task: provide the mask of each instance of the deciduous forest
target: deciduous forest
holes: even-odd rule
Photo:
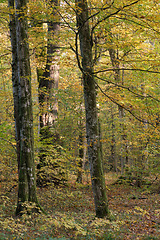
[[[79,239],[110,240],[119,239],[130,240],[160,240],[160,106],[160,4],[158,0],[61,0],[0,0],[0,143],[0,239],[36,239],[63,240]]]

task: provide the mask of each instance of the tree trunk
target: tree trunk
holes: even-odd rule
[[[52,9],[53,9],[53,14],[55,17],[55,21],[53,22],[48,23],[48,34],[47,55],[47,61],[45,70],[42,77],[39,78],[39,98],[41,114],[40,115],[40,132],[43,136],[43,132],[42,128],[47,126],[50,128],[54,127],[55,120],[57,119],[58,115],[58,102],[56,97],[56,93],[58,88],[59,76],[59,67],[58,63],[59,57],[59,50],[56,37],[58,35],[60,26],[59,28],[58,16],[57,16],[55,8],[60,5],[59,4],[59,0],[52,0],[48,3],[50,4]]]
[[[85,155],[84,146],[84,142],[85,128],[83,118],[83,113],[82,100],[80,103],[80,114],[78,123],[79,133],[79,145],[78,143],[79,149],[79,157],[77,165],[78,168],[77,179],[76,181],[79,183],[82,183],[82,179],[84,163],[84,153]],[[83,86],[83,83],[82,84]]]
[[[83,135],[82,130],[83,130],[80,124],[80,129],[79,140],[79,153],[78,168],[77,178],[76,182],[81,183],[82,183],[82,174],[83,160],[84,151],[83,148]],[[81,124],[83,123],[79,123]]]
[[[17,136],[19,143],[19,152],[17,152],[19,161],[19,173],[18,200],[16,212],[16,216],[23,213],[21,212],[28,208],[23,205],[27,202],[29,204],[30,202],[38,205],[38,202],[36,192],[35,169],[34,160],[34,154],[33,131],[33,116],[32,109],[31,86],[31,75],[29,54],[29,50],[27,30],[27,21],[25,16],[26,12],[26,0],[15,0],[16,9],[16,16],[14,21],[14,15],[10,16],[10,22],[11,41],[12,49],[12,59],[13,63],[12,66],[13,74],[12,72],[13,89],[15,118],[15,122]],[[10,7],[14,8],[14,1],[8,1]],[[37,206],[32,207],[37,210]]]
[[[113,169],[116,173],[118,172],[117,163],[117,159],[116,148],[116,144],[115,129],[115,125],[114,112],[113,103],[111,103],[111,121],[112,127],[111,125],[112,130],[112,134],[111,147],[111,163],[113,164],[112,167],[113,165]]]
[[[18,170],[19,172],[20,158],[20,135],[19,116],[19,106],[18,85],[18,66],[17,51],[17,47],[16,32],[16,28],[15,13],[14,9],[15,7],[14,0],[8,0],[8,6],[11,11],[9,15],[10,17],[9,30],[10,28],[11,49],[12,47],[12,82],[13,90],[14,108],[14,116],[15,124],[16,136],[16,140],[17,156]]]
[[[86,0],[75,0],[77,11],[77,25],[79,33],[80,47],[82,62],[83,83],[84,87],[85,113],[86,111],[86,127],[88,150],[88,155],[90,167],[91,178],[92,186],[94,197],[95,204],[96,216],[101,218],[105,216],[109,216],[108,204],[107,199],[106,193],[105,180],[103,171],[101,158],[100,143],[98,127],[98,122],[96,102],[96,89],[93,74],[92,48],[91,38],[90,33],[88,18],[88,9]]]
[[[122,175],[124,171],[124,167],[127,162],[128,164],[128,151],[126,142],[126,138],[125,131],[124,122],[125,112],[123,107],[119,106],[118,107],[119,112],[119,116],[121,131],[121,140],[120,155],[121,169],[121,173]],[[118,55],[118,50],[116,54],[116,52],[115,49],[110,48],[109,51],[109,53],[111,61],[113,68],[114,74],[114,78],[116,83],[120,83],[120,81],[122,84],[123,86],[123,80],[122,78],[122,83],[121,81],[120,72],[119,62]]]
[[[39,94],[40,116],[40,140],[43,142],[44,139],[51,138],[50,144],[53,144],[58,140],[59,136],[55,128],[55,122],[58,117],[58,102],[56,94],[57,94],[59,78],[59,67],[58,63],[59,59],[59,50],[57,41],[56,37],[58,36],[59,30],[59,26],[58,17],[55,9],[59,6],[59,0],[52,0],[47,4],[50,4],[50,6],[53,10],[53,14],[55,18],[55,22],[49,22],[48,25],[48,31],[47,54],[47,60],[45,70],[42,75],[38,75],[39,87]],[[44,159],[45,154],[41,154],[40,161],[40,166],[45,166],[45,157]],[[41,149],[40,151],[44,151],[45,153],[45,149]]]
[[[60,161],[56,163],[55,155],[57,154],[53,154],[53,149],[59,153],[61,151],[56,146],[61,144],[59,134],[56,129],[56,123],[58,116],[58,101],[57,97],[59,78],[59,48],[58,39],[60,27],[59,19],[59,15],[57,13],[59,5],[59,0],[49,0],[51,1],[46,1],[52,11],[52,15],[54,18],[48,24],[47,54],[47,59],[45,69],[43,74],[38,75],[39,85],[39,95],[40,117],[40,138],[41,146],[39,152],[40,163],[37,166],[38,170],[37,175],[37,184],[42,187],[52,182],[56,185],[63,184],[67,181],[67,176]],[[50,160],[46,162],[46,158],[49,156]],[[50,145],[50,152],[48,146],[48,145]]]

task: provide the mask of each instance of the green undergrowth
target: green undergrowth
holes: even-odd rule
[[[17,191],[16,187],[6,194],[7,182],[5,182],[2,187],[0,201],[0,240],[7,239],[27,240],[28,239],[50,239],[48,240],[57,239],[70,240],[72,239],[83,240],[92,239],[99,240],[130,239],[137,240],[160,239],[159,225],[160,211],[159,207],[160,197],[158,194],[150,194],[134,187],[120,185],[120,186],[111,185],[107,187],[109,206],[112,217],[113,215],[112,221],[107,219],[108,218],[100,219],[95,217],[95,212],[91,186],[88,184],[78,184],[74,182],[70,182],[67,186],[56,188],[52,185],[46,188],[38,188],[37,190],[40,203],[48,215],[35,213],[31,215],[24,214],[20,219],[14,216],[16,205]]]

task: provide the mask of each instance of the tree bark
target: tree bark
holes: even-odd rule
[[[57,142],[59,138],[59,136],[55,128],[55,123],[58,117],[58,105],[57,94],[59,78],[59,67],[58,63],[59,59],[59,49],[56,37],[58,36],[60,27],[59,25],[58,16],[55,9],[59,6],[59,0],[51,0],[46,4],[49,4],[55,18],[54,22],[52,21],[48,23],[48,29],[47,52],[47,60],[46,64],[45,69],[42,74],[38,74],[39,88],[39,95],[40,117],[40,140],[43,146],[43,139],[48,139],[49,144],[53,144]],[[43,154],[40,154],[40,164],[37,166],[40,168],[46,165],[45,160],[46,155],[43,147],[39,151]]]
[[[17,150],[19,170],[18,193],[18,199],[16,211],[16,215],[20,215],[27,207],[25,204],[33,203],[38,205],[38,202],[36,192],[35,167],[34,162],[34,153],[33,130],[33,117],[32,108],[31,85],[31,72],[30,65],[29,50],[27,28],[27,20],[25,16],[27,7],[26,4],[26,0],[15,0],[15,8],[16,14],[15,16],[10,14],[10,30],[12,50],[12,72],[13,92],[14,102],[15,120],[16,132],[18,143],[19,148]],[[8,5],[14,9],[14,1],[9,0]],[[34,205],[34,210],[37,209]]]
[[[78,122],[79,136],[79,141],[78,139],[79,145],[78,143],[79,151],[78,149],[79,156],[77,157],[79,157],[77,165],[78,169],[77,176],[77,180],[75,180],[79,183],[82,183],[82,179],[84,163],[84,153],[85,155],[84,146],[84,135],[87,135],[83,132],[85,132],[85,128],[83,118],[83,108],[82,101],[80,101],[80,105],[79,109],[80,113]],[[82,82],[81,80],[81,84],[83,85]]]
[[[39,150],[39,157],[40,161],[37,167],[39,169],[37,173],[37,184],[42,187],[52,182],[56,185],[63,184],[67,179],[66,175],[60,162],[57,165],[53,151],[49,151],[47,145],[50,145],[50,149],[54,149],[58,152],[60,151],[57,145],[61,144],[59,134],[56,128],[56,122],[58,118],[58,101],[57,97],[59,78],[59,46],[58,39],[60,28],[58,10],[60,2],[59,0],[50,0],[46,1],[48,6],[52,11],[52,19],[48,22],[47,54],[46,52],[47,58],[45,69],[42,74],[38,76],[39,84],[39,96],[40,118],[40,140],[41,146]],[[50,157],[50,161],[45,161],[49,155]]]
[[[15,11],[15,5],[14,0],[8,0],[8,5],[10,12],[9,16],[10,18],[9,28],[10,30],[10,36],[12,52],[12,82],[13,90],[14,108],[14,116],[15,124],[16,140],[17,156],[18,170],[19,172],[20,158],[20,135],[19,116],[19,105],[18,86],[18,64],[17,47],[16,30]]]
[[[113,103],[111,103],[111,123],[112,133],[111,148],[111,163],[113,164],[112,167],[113,165],[113,169],[117,174],[118,170],[117,165],[117,161],[116,146],[116,142],[115,129],[115,125],[114,112]]]
[[[81,183],[82,183],[82,174],[83,160],[84,151],[83,148],[83,137],[82,128],[80,125],[79,143],[79,158],[77,166],[78,168],[77,178],[76,182]]]
[[[121,130],[121,148],[120,152],[121,152],[120,158],[121,166],[121,173],[122,175],[124,171],[124,167],[127,162],[128,164],[128,151],[126,141],[126,137],[127,137],[125,133],[124,121],[125,113],[124,108],[120,106],[118,106],[119,113],[119,117]],[[120,71],[118,55],[118,51],[116,54],[116,50],[112,48],[110,48],[109,51],[109,53],[111,61],[113,68],[114,74],[114,78],[116,83],[120,83],[121,82]],[[123,78],[122,80],[122,86],[123,84]]]
[[[96,216],[101,218],[109,215],[108,204],[106,193],[105,180],[103,171],[101,158],[100,143],[98,127],[98,122],[96,102],[96,92],[95,81],[93,75],[93,68],[92,49],[92,45],[88,17],[88,8],[86,0],[75,0],[76,6],[77,20],[77,24],[79,36],[80,44],[80,48],[82,63],[83,82],[84,90],[85,111],[86,115],[86,129],[88,149],[88,155],[90,167],[91,179],[94,198],[96,214]]]
[[[53,14],[55,18],[55,21],[53,22],[48,23],[48,33],[47,56],[47,61],[45,70],[42,77],[40,78],[39,79],[39,100],[41,113],[40,116],[40,132],[43,136],[43,131],[41,131],[44,127],[48,126],[49,127],[54,127],[55,120],[57,119],[58,115],[58,103],[57,99],[56,94],[58,88],[59,76],[59,67],[58,63],[59,57],[59,50],[57,42],[56,44],[55,36],[57,36],[60,28],[58,18],[56,11],[56,7],[60,6],[59,5],[59,0],[53,0],[49,1],[49,5],[50,3],[52,10],[53,8]]]

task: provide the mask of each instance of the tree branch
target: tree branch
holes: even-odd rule
[[[137,0],[137,1],[131,3],[123,6],[124,7],[119,8],[114,12],[108,15],[102,19],[98,21],[97,22],[93,27],[91,31],[91,39],[93,35],[93,33],[94,31],[97,26],[104,21],[109,18],[117,14],[121,11],[128,7],[129,7],[139,2],[141,0]]]
[[[114,103],[120,107],[124,109],[128,112],[136,119],[140,122],[144,123],[144,119],[142,119],[138,116],[136,115],[129,109],[124,105],[122,105],[119,103],[114,99],[110,96],[106,94],[96,82],[95,83],[102,93],[102,94],[108,98]],[[146,123],[150,125],[159,131],[160,133],[160,130],[156,127],[158,126],[156,126],[152,123],[150,122],[148,122]]]
[[[116,83],[113,82],[105,79],[103,79],[97,76],[95,76],[96,78],[102,81],[112,84],[116,87],[122,88],[127,90],[138,97],[143,98],[143,99],[146,98],[151,98],[156,101],[159,102],[160,102],[160,100],[148,94],[147,94],[145,97],[141,91],[141,93],[137,93],[133,91],[130,87],[127,87],[123,85]]]
[[[119,70],[132,71],[140,71],[144,72],[153,73],[160,74],[160,71],[147,70],[143,69],[137,69],[139,68],[135,69],[123,68],[113,68],[115,69],[110,68],[109,69],[99,70],[101,71],[94,72],[94,74],[106,72],[111,71]]]
[[[16,153],[17,153],[17,150],[13,144],[8,140],[4,138],[0,137],[1,140],[2,138],[2,140],[7,142],[12,146]]]

